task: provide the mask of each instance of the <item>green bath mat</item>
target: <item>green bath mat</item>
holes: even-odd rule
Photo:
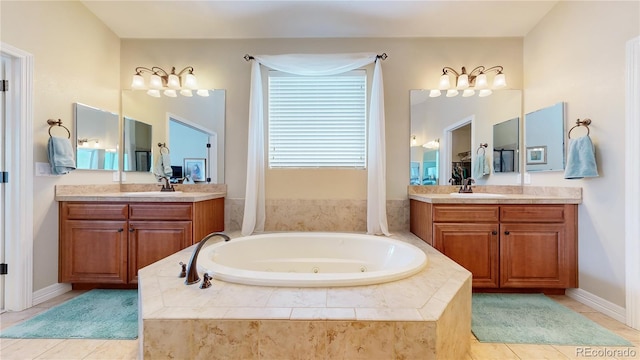
[[[480,342],[568,345],[585,346],[635,346],[631,343],[587,318],[561,305],[542,294],[496,294],[474,293],[472,297],[472,331]]]
[[[136,339],[138,334],[138,309],[137,290],[106,290],[96,289],[85,293],[52,308],[25,321],[0,332],[0,338],[39,338],[62,339]]]

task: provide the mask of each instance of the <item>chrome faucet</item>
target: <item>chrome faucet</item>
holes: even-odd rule
[[[475,183],[475,180],[471,178],[467,178],[462,180],[462,185],[460,189],[459,188],[459,193],[473,193],[473,191],[471,187],[471,184]]]
[[[210,239],[216,236],[222,237],[225,241],[229,241],[230,237],[223,233],[211,233],[203,238],[198,244],[193,253],[188,264],[187,269],[187,276],[184,284],[190,285],[196,283],[200,280],[197,270],[197,258],[200,251],[204,244]]]
[[[170,184],[170,180],[169,177],[168,177],[164,176],[166,177],[161,177],[161,180],[164,180],[164,184],[162,185],[161,192],[174,192],[175,190],[174,186]]]

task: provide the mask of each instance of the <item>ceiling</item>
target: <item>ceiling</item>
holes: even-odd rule
[[[524,37],[558,1],[489,1],[481,0],[459,1],[455,0],[443,1],[424,0],[420,1],[372,1],[362,0],[340,1],[315,1],[309,0],[287,1],[244,1],[240,0],[226,1],[213,0],[201,1],[90,1],[80,1],[121,38],[204,39],[277,38],[388,37]]]

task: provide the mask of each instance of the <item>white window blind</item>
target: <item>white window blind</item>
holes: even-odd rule
[[[274,168],[316,168],[320,167],[365,168],[366,159],[366,73],[363,69],[342,74],[330,76],[299,76],[272,71],[269,75],[268,115],[269,129],[269,167]]]

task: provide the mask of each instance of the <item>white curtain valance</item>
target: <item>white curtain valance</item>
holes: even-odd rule
[[[244,215],[241,233],[245,236],[264,230],[265,218],[265,170],[263,96],[260,64],[282,72],[305,76],[320,76],[335,75],[354,70],[375,62],[378,58],[377,53],[352,53],[348,54],[296,54],[245,56],[247,60],[254,60],[252,64],[248,142],[247,175]],[[382,70],[378,61],[374,69],[371,100],[369,111],[368,164],[367,233],[372,234],[382,234],[389,235],[386,213],[386,183],[385,179],[386,167],[384,100]],[[386,53],[381,57],[386,59]]]

